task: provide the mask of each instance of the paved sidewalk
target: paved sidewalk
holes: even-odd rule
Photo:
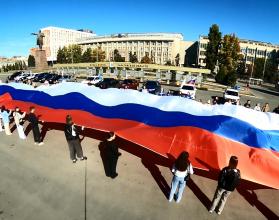
[[[83,161],[73,165],[69,158],[67,145],[62,131],[51,130],[46,134],[44,146],[34,146],[32,139],[32,131],[26,141],[19,140],[15,130],[12,136],[5,136],[3,131],[0,135],[0,159],[1,163],[0,170],[1,175],[0,188],[0,220],[98,220],[112,219],[117,220],[131,220],[135,219],[144,220],[215,219],[251,219],[255,220],[278,217],[279,213],[278,203],[279,199],[279,191],[266,189],[251,191],[242,191],[242,195],[237,191],[231,195],[222,215],[209,214],[206,207],[212,198],[217,182],[195,174],[186,188],[181,204],[169,203],[165,197],[167,193],[172,176],[168,168],[152,164],[152,157],[148,157],[147,162],[142,163],[140,156],[151,154],[143,149],[136,150],[134,145],[125,145],[136,153],[132,154],[121,149],[122,155],[119,159],[117,168],[119,175],[116,179],[109,178],[105,174],[102,160],[100,156],[99,141],[91,138],[85,138],[82,143],[85,154],[88,158],[87,162]],[[86,194],[85,198],[85,171],[87,167]]]

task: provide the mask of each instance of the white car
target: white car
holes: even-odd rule
[[[87,79],[82,81],[82,83],[90,85],[94,85],[102,81],[102,77],[100,76],[89,76],[91,77],[87,77]]]
[[[19,81],[31,75],[28,73],[23,73],[18,76],[14,78],[16,79],[13,80],[18,81]]]
[[[231,101],[235,102],[239,101],[240,97],[239,96],[239,91],[235,89],[226,89],[224,93],[224,99],[227,100],[233,100]]]
[[[195,99],[196,97],[196,90],[197,90],[195,86],[196,85],[190,84],[185,84],[181,86],[180,91],[181,95],[187,96],[192,99]]]

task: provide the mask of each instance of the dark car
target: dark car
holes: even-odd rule
[[[49,84],[54,84],[59,82],[59,78],[60,80],[62,76],[57,74],[55,74],[48,80]]]
[[[104,78],[103,81],[99,82],[100,83],[95,84],[95,86],[101,88],[101,89],[114,88],[119,88],[119,81],[113,78]]]
[[[161,86],[159,82],[157,81],[146,81],[143,86],[143,88],[144,88],[150,93],[155,94],[159,94],[161,91]]]
[[[49,80],[56,74],[48,73],[44,75],[39,81],[40,83],[44,83],[44,82]]]
[[[40,82],[45,76],[49,74],[50,73],[40,73],[36,75],[33,79],[34,82]]]
[[[179,90],[169,90],[167,94],[167,96],[181,96],[181,94]]]
[[[11,81],[15,79],[15,77],[16,77],[22,74],[24,72],[19,71],[17,72],[15,72],[11,75],[6,78],[10,81]]]
[[[132,89],[137,90],[139,85],[139,82],[137,80],[133,79],[125,79],[125,81],[124,79],[120,85],[120,88],[127,89]]]

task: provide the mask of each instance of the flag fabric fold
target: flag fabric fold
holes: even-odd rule
[[[205,105],[198,102],[180,97],[162,97],[130,90],[109,89],[105,90],[78,83],[63,83],[51,86],[41,86],[35,89],[24,84],[9,83],[11,84],[0,84],[0,104],[12,109],[17,106],[27,112],[30,106],[35,106],[40,119],[49,122],[65,123],[66,115],[71,114],[76,124],[103,131],[115,131],[117,135],[164,156],[177,157],[181,151],[186,150],[190,153],[191,160],[194,166],[203,169],[219,169],[226,165],[231,155],[239,156],[239,167],[242,173],[242,178],[274,188],[279,188],[279,115],[259,112],[239,106],[227,105]]]

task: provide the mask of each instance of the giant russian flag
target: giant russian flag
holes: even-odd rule
[[[18,106],[23,110],[27,112],[30,106],[35,106],[43,121],[64,123],[66,114],[71,114],[76,124],[104,131],[115,131],[117,135],[166,157],[176,157],[184,150],[188,151],[192,162],[195,167],[203,169],[210,167],[214,169],[219,169],[226,166],[231,155],[239,156],[239,168],[244,179],[271,187],[279,189],[279,115],[254,111],[240,106],[222,105],[208,106],[195,101],[179,97],[162,97],[130,90],[109,89],[105,90],[77,83],[64,83],[51,86],[41,86],[35,89],[33,87],[22,84],[9,83],[11,84],[0,84],[0,105],[4,105],[10,109]]]

